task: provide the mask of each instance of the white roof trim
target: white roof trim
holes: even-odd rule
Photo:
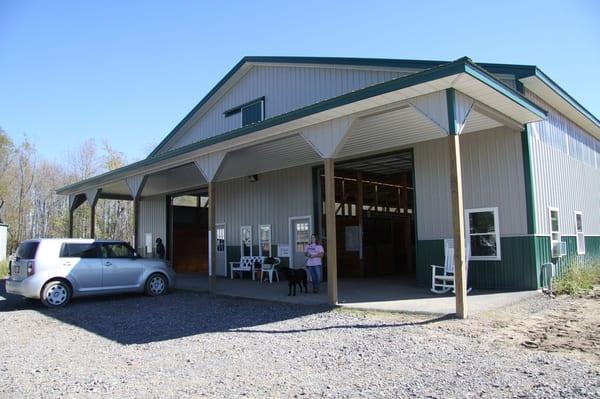
[[[600,140],[600,127],[595,124],[587,117],[578,110],[567,101],[565,99],[536,76],[530,76],[519,80],[525,85],[527,90],[529,90],[539,97],[566,117],[578,125],[584,130]]]

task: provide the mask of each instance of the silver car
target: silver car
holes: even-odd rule
[[[6,292],[40,300],[48,307],[58,307],[66,305],[72,297],[132,292],[144,292],[151,296],[164,295],[175,283],[175,273],[163,260],[140,258],[127,242],[110,240],[74,239],[37,239],[25,241],[21,243],[10,266],[10,275],[6,282]]]

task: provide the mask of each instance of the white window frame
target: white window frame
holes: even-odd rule
[[[562,240],[562,236],[560,228],[560,213],[559,208],[553,207],[548,207],[548,215],[549,229],[551,256],[553,258],[557,258],[561,257],[561,248],[560,248]],[[552,225],[552,211],[556,211],[557,215],[558,225],[558,230],[553,230]],[[558,243],[559,253],[557,254],[553,253],[554,243]],[[558,233],[558,240],[553,240],[553,235]]]
[[[226,238],[225,240],[226,229],[225,224],[217,224],[215,225],[216,243],[216,253],[225,253],[226,251]],[[222,236],[223,243],[223,247],[220,251],[218,241],[220,239],[219,235],[219,231],[223,231],[223,238]]]
[[[484,261],[501,261],[501,247],[499,226],[498,207],[488,207],[486,208],[479,208],[465,209],[465,230],[467,245],[467,259],[477,261],[479,260]],[[495,236],[497,252],[495,256],[473,256],[471,253],[472,247],[470,244],[472,235],[493,235]],[[494,219],[494,233],[471,233],[471,229],[469,217],[470,213],[480,213],[483,212],[492,212]]]
[[[253,256],[253,245],[252,226],[250,225],[243,225],[245,226],[240,226],[240,256],[248,256],[244,254],[244,250],[243,233],[244,229],[247,228],[250,230],[250,246],[249,244],[250,250],[250,254],[249,256]]]
[[[259,256],[267,256],[263,254],[262,228],[263,229],[264,227],[268,227],[268,232],[269,232],[268,236],[269,248],[269,256],[273,257],[272,244],[272,226],[269,224],[262,224],[258,226],[258,236],[259,252]]]
[[[585,255],[586,251],[585,242],[585,237],[583,227],[583,213],[580,211],[574,211],[575,217],[575,231],[576,235],[577,253],[579,255]],[[581,220],[581,231],[578,230],[577,217],[578,216],[580,216]],[[580,248],[584,248],[581,251]],[[580,237],[581,234],[581,239]]]

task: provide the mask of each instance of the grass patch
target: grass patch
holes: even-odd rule
[[[8,259],[4,259],[6,260],[0,261],[0,278],[4,278],[5,277],[9,274],[8,267]]]
[[[569,268],[565,274],[557,279],[554,286],[554,290],[556,294],[562,294],[573,295],[580,291],[592,289],[594,285],[600,284],[600,263],[589,266],[580,266],[576,265]]]

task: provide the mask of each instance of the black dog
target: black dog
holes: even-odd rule
[[[307,273],[305,269],[296,269],[285,267],[277,266],[277,270],[283,274],[288,281],[288,296],[292,295],[296,297],[296,285],[300,286],[300,292],[302,292],[302,286],[304,286],[304,292],[307,293]]]

